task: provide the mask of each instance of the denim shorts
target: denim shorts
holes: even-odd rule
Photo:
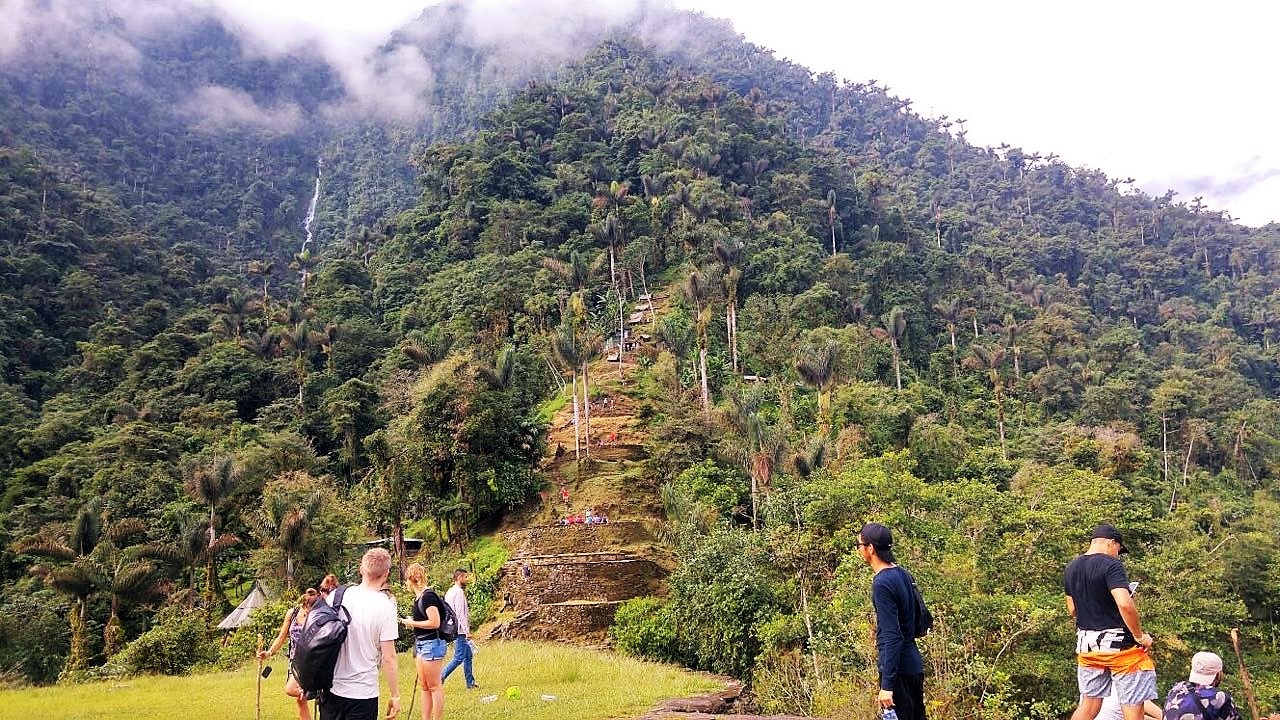
[[[415,638],[414,655],[428,661],[442,660],[445,656],[447,651],[447,644],[443,639],[433,638]]]

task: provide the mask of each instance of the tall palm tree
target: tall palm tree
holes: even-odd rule
[[[882,326],[874,328],[872,332],[876,337],[886,340],[890,343],[894,363],[896,386],[898,390],[902,389],[900,365],[901,365],[901,344],[904,338],[907,325],[904,311],[899,307],[895,306],[881,318]]]
[[[1002,456],[1007,462],[1003,385],[1003,381],[1000,375],[1000,368],[1005,356],[1005,350],[1001,348],[990,348],[975,344],[971,348],[971,355],[964,360],[965,367],[985,372],[992,385],[997,409],[997,422]]]
[[[234,456],[224,455],[213,458],[208,464],[196,468],[187,479],[186,488],[191,497],[210,508],[205,536],[206,589],[205,593],[206,607],[214,608],[219,591],[216,560],[219,553],[212,551],[221,542],[217,531],[218,521],[218,511],[237,488],[243,479],[243,469]]]
[[[759,500],[762,493],[767,493],[771,487],[772,478],[785,459],[788,450],[785,437],[778,427],[769,424],[760,413],[761,399],[758,394],[738,395],[731,394],[727,416],[730,425],[742,442],[731,450],[747,471],[751,481],[752,521],[753,530],[759,528]]]
[[[732,368],[735,375],[739,372],[738,362],[737,309],[739,288],[742,276],[740,268],[743,250],[741,243],[735,240],[723,241],[716,240],[713,248],[714,254],[722,269],[722,281],[726,298],[726,324],[731,353]]]
[[[824,437],[829,433],[831,426],[831,391],[837,380],[838,344],[833,340],[817,346],[806,348],[796,360],[795,367],[802,381],[806,384],[818,390],[819,410],[819,433]]]
[[[958,375],[959,358],[956,337],[956,330],[962,319],[963,313],[959,299],[953,298],[945,302],[935,303],[934,309],[942,320],[949,334],[953,358],[953,377]]]
[[[308,375],[309,354],[326,337],[321,333],[312,330],[309,322],[304,321],[286,330],[280,337],[281,345],[294,353],[295,357],[295,373],[298,385],[298,400],[300,407],[304,402],[304,394],[305,386]]]
[[[1012,355],[1015,373],[1015,379],[1020,381],[1021,375],[1020,361],[1021,349],[1018,338],[1025,326],[1017,323],[1012,314],[1006,314],[1003,323],[1003,328],[1006,338],[1006,342],[1007,348]]]
[[[578,347],[577,334],[574,330],[574,326],[567,318],[551,337],[551,351],[556,360],[563,366],[569,369],[572,379],[572,389],[571,393],[573,412],[573,421],[575,437],[575,461],[579,461],[581,457],[581,433],[578,387],[578,375],[582,357]]]
[[[262,281],[262,297],[260,302],[261,308],[266,315],[269,312],[270,306],[269,283],[276,264],[274,260],[267,259],[265,260],[256,260],[249,262],[247,269],[249,274],[261,277]]]
[[[706,358],[708,342],[707,332],[711,314],[711,309],[709,300],[710,290],[705,275],[695,267],[686,278],[681,287],[682,294],[695,311],[695,325],[697,329],[701,399],[705,421],[710,421],[710,410]]]
[[[213,309],[219,313],[219,324],[228,337],[240,338],[243,331],[244,324],[250,313],[256,309],[258,302],[243,290],[238,288],[229,291],[223,301],[214,305]]]
[[[121,615],[125,607],[161,594],[155,575],[155,566],[149,557],[155,553],[153,549],[141,546],[117,547],[110,540],[99,544],[91,558],[96,583],[102,593],[109,597],[110,611],[108,622],[104,627],[104,654],[110,658],[125,646],[125,635]]]

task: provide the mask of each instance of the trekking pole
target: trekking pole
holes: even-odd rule
[[[257,653],[254,654],[257,656],[257,699],[255,711],[253,711],[253,717],[258,720],[262,720],[262,632],[257,635]]]
[[[411,700],[406,716],[407,717],[411,716],[413,711],[414,703],[416,699],[416,693],[418,682],[418,677],[415,666],[413,689],[411,692]]]
[[[1238,660],[1242,683],[1253,720],[1260,720],[1260,713],[1250,675],[1245,665],[1240,644],[1238,628],[1233,628],[1230,632],[1231,641]]]

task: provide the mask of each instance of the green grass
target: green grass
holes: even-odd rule
[[[591,720],[639,716],[662,700],[719,689],[719,685],[709,678],[666,665],[643,662],[618,655],[562,645],[496,641],[478,644],[474,667],[480,690],[466,690],[459,670],[446,683],[446,718],[468,720],[519,717],[525,720]],[[187,720],[220,720],[255,716],[256,665],[250,665],[238,671],[179,677],[151,676],[88,684],[0,691],[0,718],[41,718],[45,720],[159,720],[166,717]],[[275,660],[273,676],[262,681],[262,719],[291,720],[296,717],[296,704],[281,692],[286,669],[282,660]],[[401,718],[420,719],[421,697],[416,699],[413,716],[406,715],[413,683],[412,659],[401,653],[399,679],[402,702]],[[513,686],[521,688],[520,700],[507,699],[504,690]],[[385,713],[387,692],[384,683],[381,713]],[[497,694],[497,700],[485,704],[481,698]],[[541,695],[556,695],[556,700],[542,701]]]

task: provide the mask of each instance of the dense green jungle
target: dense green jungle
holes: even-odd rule
[[[435,72],[420,115],[390,118],[346,109],[343,77],[314,57],[255,55],[213,18],[187,17],[164,33],[136,34],[101,4],[96,26],[136,52],[118,60],[55,48],[0,60],[0,683],[38,684],[243,662],[250,648],[220,649],[209,630],[255,577],[296,589],[350,558],[343,543],[416,531],[433,547],[461,547],[491,532],[542,490],[550,407],[578,392],[580,371],[612,351],[622,316],[644,294],[670,295],[632,380],[649,447],[646,486],[666,507],[666,538],[680,559],[667,597],[632,601],[617,617],[619,650],[747,679],[762,710],[846,717],[875,691],[870,574],[852,548],[864,521],[889,524],[938,621],[922,644],[934,717],[1061,718],[1075,705],[1073,626],[1063,603],[1061,571],[1099,521],[1124,529],[1145,626],[1155,637],[1162,692],[1201,648],[1233,658],[1227,633],[1237,626],[1262,706],[1280,707],[1280,227],[1246,228],[1194,198],[1150,197],[1123,181],[1040,154],[967,143],[962,121],[924,117],[882,87],[814,73],[746,42],[726,23],[643,3],[630,27],[678,23],[686,42],[586,27],[576,57],[510,58],[459,31],[464,5],[433,7],[380,50],[418,47]],[[231,96],[243,111],[201,114]]]

